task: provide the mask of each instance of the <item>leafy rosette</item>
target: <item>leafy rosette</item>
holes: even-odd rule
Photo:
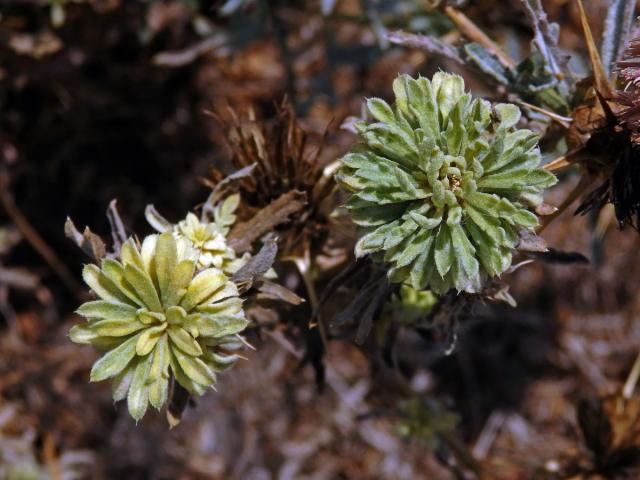
[[[541,203],[543,190],[557,182],[553,175],[540,168],[541,159],[536,132],[515,127],[521,116],[516,105],[490,103],[465,93],[463,80],[460,76],[439,72],[431,80],[401,75],[394,81],[395,108],[378,98],[369,99],[366,106],[377,122],[357,125],[363,143],[344,157],[336,176],[337,181],[352,194],[346,205],[362,233],[355,248],[357,257],[367,254],[390,265],[389,276],[392,281],[406,282],[416,289],[429,288],[439,294],[454,288],[460,291],[479,292],[486,278],[498,276],[508,268],[521,229],[531,230],[538,225],[537,216],[527,208]]]
[[[88,319],[86,323],[74,326],[70,332],[70,337],[75,343],[91,344],[108,352],[91,367],[91,382],[113,378],[113,397],[115,401],[127,398],[129,412],[137,420],[143,417],[149,403],[159,410],[166,401],[171,377],[192,394],[201,395],[216,382],[216,373],[229,369],[239,357],[231,352],[240,347],[243,342],[238,335],[247,325],[237,288],[221,270],[213,268],[196,271],[197,254],[187,240],[175,238],[171,232],[146,237],[139,248],[132,238],[121,247],[120,260],[103,259],[100,267],[91,263],[83,269],[83,278],[100,300],[83,303],[77,312]]]

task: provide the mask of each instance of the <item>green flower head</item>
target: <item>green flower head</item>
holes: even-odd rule
[[[498,276],[508,268],[521,229],[532,229],[538,224],[536,216],[526,208],[541,203],[543,190],[557,182],[553,175],[540,168],[541,157],[538,146],[538,136],[530,130],[514,128],[521,116],[517,106],[509,104],[494,105],[465,93],[464,80],[460,76],[439,72],[430,80],[402,75],[394,81],[395,109],[379,98],[368,99],[367,106],[376,123],[357,125],[363,143],[343,158],[335,179],[352,194],[346,205],[362,232],[356,247],[356,256],[368,254],[390,265],[389,277],[392,281],[407,282],[415,289],[429,288],[439,294],[454,288],[459,291],[480,292],[485,278]]]
[[[237,334],[248,325],[236,287],[220,269],[210,268],[196,272],[197,253],[186,239],[176,239],[171,232],[146,237],[139,248],[131,238],[122,246],[120,260],[104,259],[100,267],[92,264],[85,266],[82,277],[100,300],[83,303],[77,312],[87,318],[87,323],[74,326],[70,332],[70,337],[75,343],[92,344],[108,352],[93,365],[91,372],[91,382],[113,378],[113,397],[115,401],[127,398],[129,412],[137,420],[143,417],[149,403],[160,410],[167,399],[170,376],[191,393],[201,395],[216,382],[216,373],[230,368],[238,357],[231,352],[242,344]]]

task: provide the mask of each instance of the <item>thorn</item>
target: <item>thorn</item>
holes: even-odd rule
[[[249,348],[254,351],[256,351],[256,348],[252,345],[243,337],[238,334],[236,334],[236,336],[243,344]],[[239,355],[237,356],[246,360],[246,358],[242,357]]]

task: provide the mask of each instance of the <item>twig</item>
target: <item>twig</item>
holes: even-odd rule
[[[175,68],[184,66],[193,62],[199,57],[224,46],[228,41],[227,35],[221,34],[215,34],[181,50],[167,51],[156,54],[151,60],[155,65]]]
[[[543,169],[552,172],[558,171],[564,168],[571,166],[572,164],[567,158],[566,156],[561,156],[548,163],[543,166]]]
[[[495,55],[502,64],[507,68],[512,69],[516,67],[516,62],[512,59],[471,20],[466,15],[455,8],[450,6],[444,6],[444,12],[449,18],[466,37],[480,44],[488,50],[491,54]]]
[[[503,412],[497,411],[491,412],[491,414],[485,424],[481,433],[475,443],[472,449],[472,454],[475,459],[480,460],[484,460],[487,456],[500,430],[504,424],[507,418]]]
[[[62,478],[59,460],[56,452],[54,440],[51,434],[48,432],[44,434],[43,451],[43,456],[47,465],[49,473],[52,479],[53,480],[59,480]]]
[[[72,293],[79,299],[84,299],[85,295],[85,290],[71,273],[63,262],[58,257],[54,251],[43,239],[27,219],[22,213],[15,203],[14,199],[8,189],[8,185],[9,181],[5,172],[0,172],[0,200],[5,211],[22,235],[46,262],[67,288]]]
[[[302,278],[307,291],[313,312],[318,311],[319,301],[316,289],[310,274],[310,270],[311,262],[309,248],[305,249],[304,257],[295,257],[292,259],[298,270]],[[325,326],[319,311],[315,317],[317,324],[311,324],[310,328],[317,325],[319,329],[321,339],[326,350],[328,341],[326,335]]]
[[[386,34],[388,39],[392,44],[424,50],[424,51],[450,59],[461,65],[464,65],[464,61],[458,53],[457,49],[434,37],[416,34],[400,31],[393,31]]]
[[[640,353],[638,353],[634,363],[627,379],[623,387],[622,392],[622,396],[628,401],[632,396],[638,381],[640,377]]]
[[[550,111],[523,101],[516,102],[526,108],[542,114],[546,116],[552,120],[556,122],[566,129],[570,128],[570,123],[574,120],[570,117],[562,116]]]
[[[597,47],[585,12],[582,0],[577,0],[583,30],[588,49],[594,77],[596,88],[601,95],[608,99],[612,98],[613,94]]]

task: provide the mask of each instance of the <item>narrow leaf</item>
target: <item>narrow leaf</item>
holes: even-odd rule
[[[635,16],[636,0],[612,0],[606,15],[601,45],[601,51],[603,66],[610,79],[614,63],[621,59]]]
[[[94,382],[103,380],[115,376],[126,367],[135,355],[135,346],[139,336],[136,335],[127,340],[117,347],[110,351],[102,357],[93,365],[90,376],[90,381]]]

